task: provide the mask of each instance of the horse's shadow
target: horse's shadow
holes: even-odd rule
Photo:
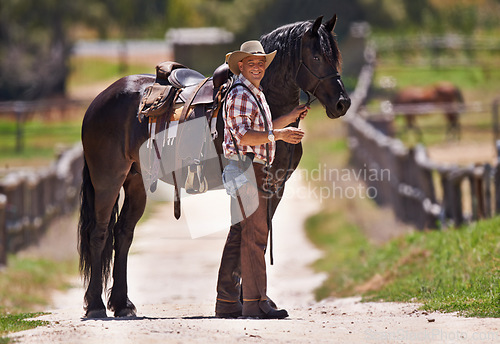
[[[174,317],[176,316],[170,317],[152,317],[144,316],[122,317],[117,317],[95,318],[87,318],[83,317],[79,319],[84,322],[89,321],[131,321],[154,320],[180,320],[178,319],[187,320],[193,320],[216,319],[220,319],[215,316],[205,316],[201,315],[199,316],[186,316]]]

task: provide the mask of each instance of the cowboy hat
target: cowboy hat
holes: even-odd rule
[[[267,68],[275,57],[277,51],[276,50],[268,54],[266,54],[260,42],[255,40],[244,42],[241,46],[239,51],[236,51],[226,54],[226,61],[228,64],[230,69],[234,74],[239,75],[240,71],[238,66],[238,62],[249,56],[262,56],[266,57],[266,61],[265,68]]]

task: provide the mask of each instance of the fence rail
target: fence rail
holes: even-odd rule
[[[78,206],[79,198],[79,190],[81,183],[81,171],[83,167],[83,151],[80,143],[62,153],[51,166],[35,171],[18,171],[9,173],[0,179],[0,265],[6,263],[6,256],[8,252],[15,252],[24,247],[37,241],[52,220],[57,216],[70,213]]]
[[[457,50],[461,51],[468,50],[500,51],[500,41],[497,37],[489,36],[472,36],[453,34],[448,34],[446,35],[439,35],[431,36],[427,35],[413,36],[408,36],[396,38],[387,36],[375,39],[377,47],[377,51],[413,51],[425,49],[440,49]]]
[[[418,145],[413,148],[406,147],[400,140],[386,135],[364,119],[362,105],[365,101],[371,84],[374,71],[374,58],[370,58],[361,72],[356,89],[353,94],[351,108],[345,118],[348,126],[348,138],[351,155],[350,162],[354,168],[376,170],[378,176],[390,176],[373,180],[366,180],[367,186],[377,188],[375,200],[378,204],[390,206],[399,220],[411,224],[420,229],[429,228],[440,228],[450,225],[459,226],[465,222],[490,217],[494,214],[500,214],[500,168],[487,164],[473,164],[467,167],[440,164],[429,159],[424,146]],[[498,113],[498,100],[494,108]],[[500,141],[497,146],[500,153]]]

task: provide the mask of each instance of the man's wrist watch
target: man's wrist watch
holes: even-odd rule
[[[275,140],[275,136],[273,132],[273,130],[269,130],[268,135],[268,140],[272,142],[276,141]]]

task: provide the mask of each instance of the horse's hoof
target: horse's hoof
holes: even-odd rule
[[[96,319],[103,318],[107,318],[107,315],[106,310],[100,309],[98,310],[93,310],[87,311],[86,315],[85,317],[89,319]]]
[[[136,313],[135,309],[125,308],[117,312],[115,312],[115,317],[136,317]]]

